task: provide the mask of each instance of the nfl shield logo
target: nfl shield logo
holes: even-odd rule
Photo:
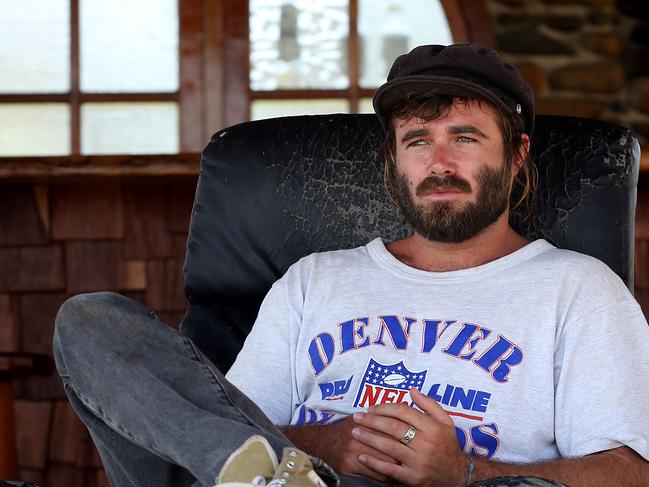
[[[354,404],[355,407],[365,408],[386,403],[404,403],[412,406],[409,390],[413,387],[421,391],[425,380],[427,371],[414,372],[406,368],[403,361],[389,365],[381,364],[370,357],[369,362],[359,387]]]

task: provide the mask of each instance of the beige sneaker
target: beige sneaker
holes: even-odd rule
[[[278,466],[277,457],[267,440],[263,437],[258,435],[254,435],[249,438],[236,450],[229,456],[218,475],[215,486],[243,487],[244,486],[248,487],[252,485],[261,486],[266,485],[267,481],[272,478]]]
[[[282,459],[268,487],[327,487],[327,485],[315,471],[312,462],[307,454],[293,447],[285,447],[283,451]]]
[[[255,435],[250,437],[235,451],[229,456],[217,477],[215,487],[312,487],[327,487],[327,485],[314,470],[313,464],[308,455],[294,447],[287,447],[283,449],[282,459],[278,466],[277,458],[268,441],[263,437]]]

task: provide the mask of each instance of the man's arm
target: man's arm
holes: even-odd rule
[[[607,451],[593,454],[578,458],[560,460],[535,464],[508,464],[484,460],[475,460],[474,480],[480,480],[496,476],[521,475],[540,477],[559,481],[573,487],[611,486],[646,487],[649,483],[649,463],[628,447],[620,447]]]
[[[467,485],[470,459],[460,451],[452,420],[435,401],[415,390],[411,390],[411,396],[422,412],[405,405],[388,404],[369,409],[367,414],[358,413],[353,416],[359,426],[352,431],[353,436],[359,441],[396,459],[400,464],[385,462],[368,454],[360,454],[359,461],[367,467],[410,487],[463,486]],[[510,464],[474,458],[474,469],[471,481],[480,480],[500,476],[522,475],[539,477],[559,481],[573,487],[614,486],[645,487],[649,484],[649,463],[626,446],[582,457],[534,464]],[[415,438],[407,445],[400,441],[409,425],[414,426],[417,432]]]

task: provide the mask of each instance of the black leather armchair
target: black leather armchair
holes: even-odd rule
[[[270,285],[301,257],[313,252],[359,246],[378,236],[393,240],[408,234],[408,229],[396,208],[390,204],[383,186],[383,164],[375,153],[384,135],[373,115],[331,115],[279,118],[241,124],[216,133],[204,151],[190,228],[184,272],[186,293],[191,302],[180,331],[191,338],[222,371],[229,369],[254,321],[259,306]],[[604,122],[566,117],[538,116],[531,152],[539,172],[539,199],[533,217],[525,223],[519,214],[512,214],[512,225],[529,238],[543,237],[557,245],[603,259],[633,290],[634,221],[640,149],[636,139],[630,130]]]

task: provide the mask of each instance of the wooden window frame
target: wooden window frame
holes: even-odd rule
[[[81,153],[81,123],[80,116],[81,104],[85,102],[125,102],[170,101],[178,103],[179,111],[179,148],[181,153],[199,151],[203,145],[202,88],[202,30],[203,0],[178,0],[179,26],[179,88],[176,92],[158,93],[82,93],[80,87],[80,76],[79,61],[80,53],[79,24],[79,0],[70,0],[70,89],[67,93],[57,94],[0,94],[0,103],[58,102],[68,103],[70,110],[70,155],[65,157],[76,159],[84,157]]]
[[[335,90],[308,89],[292,90],[254,91],[249,88],[249,31],[248,27],[249,15],[248,2],[237,0],[224,0],[224,12],[227,19],[224,31],[224,49],[227,68],[225,78],[225,92],[223,121],[226,126],[245,121],[250,119],[250,106],[252,100],[272,99],[303,99],[330,98],[347,100],[352,113],[358,112],[360,98],[373,97],[375,89],[362,88],[359,83],[358,0],[349,0],[348,76],[351,83],[347,89]],[[489,22],[485,22],[489,15],[483,0],[441,0],[453,38],[455,42],[475,42],[490,47],[495,47],[495,38]]]
[[[26,157],[0,158],[0,179],[37,179],[66,178],[140,175],[148,177],[158,175],[168,176],[198,174],[198,154],[207,143],[211,135],[222,128],[249,120],[251,95],[249,87],[249,15],[248,2],[243,0],[179,0],[179,42],[180,84],[177,93],[84,94],[79,91],[79,0],[71,0],[71,91],[64,94],[0,94],[0,102],[63,102],[71,104],[71,155],[60,157]],[[145,155],[88,156],[80,154],[80,105],[87,101],[175,101],[179,103],[179,118],[180,154],[163,156]],[[491,47],[496,46],[484,0],[441,0],[455,42],[473,41]],[[255,92],[256,99],[333,97],[349,99],[351,111],[358,111],[358,99],[373,96],[374,90],[360,88],[357,83],[352,83],[347,90],[284,90],[273,92]],[[358,33],[357,28],[358,0],[350,0],[349,80],[358,80]]]

